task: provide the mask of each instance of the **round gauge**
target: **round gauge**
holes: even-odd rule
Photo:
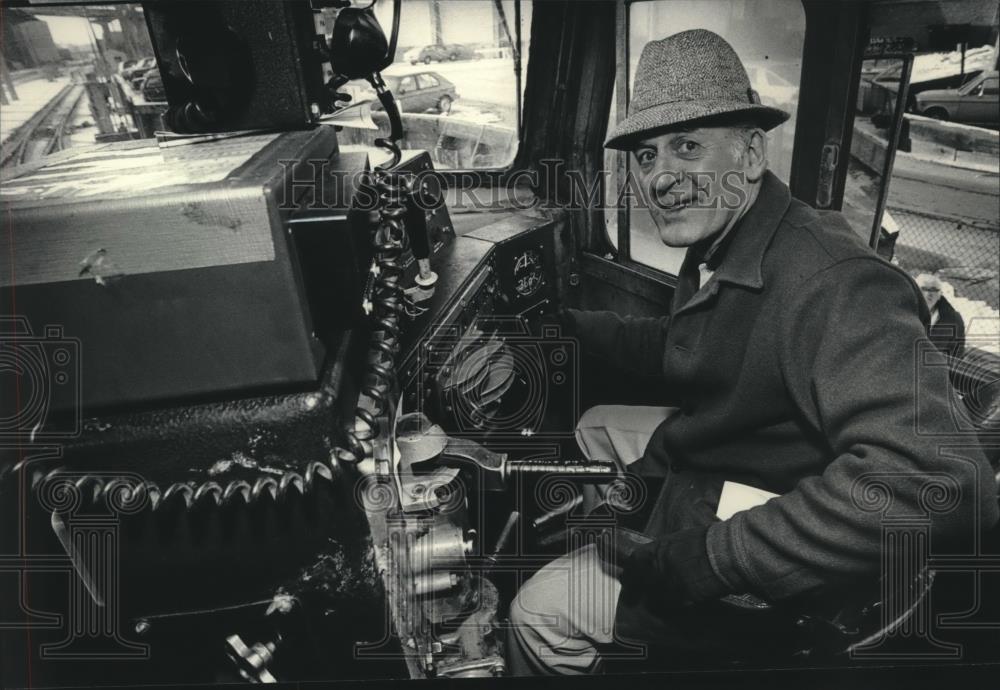
[[[541,253],[535,249],[529,249],[514,256],[513,277],[515,291],[522,297],[529,297],[536,293],[544,283],[543,265]]]

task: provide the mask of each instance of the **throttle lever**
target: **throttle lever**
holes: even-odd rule
[[[410,247],[418,266],[418,275],[415,280],[419,287],[425,290],[431,289],[437,282],[439,276],[431,269],[430,260],[431,250],[429,232],[425,212],[417,203],[416,195],[411,192],[407,195],[406,201],[405,228],[410,240]]]
[[[587,480],[616,476],[618,471],[616,463],[609,461],[591,461],[569,462],[550,460],[510,460],[506,453],[497,453],[472,440],[449,438],[440,458],[445,462],[449,459],[470,462],[486,472],[488,490],[502,490],[513,476],[531,474],[553,474]]]

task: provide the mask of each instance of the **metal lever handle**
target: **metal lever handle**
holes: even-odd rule
[[[405,228],[408,235],[412,253],[417,262],[418,268],[417,285],[425,289],[432,287],[437,282],[438,276],[431,268],[430,260],[431,250],[429,233],[425,210],[418,205],[416,195],[411,191],[406,200],[407,210],[405,216]]]
[[[618,473],[617,465],[613,462],[592,461],[568,463],[552,461],[524,460],[526,461],[509,461],[505,464],[503,472],[505,480],[515,475],[540,474],[551,474],[572,477],[593,478],[614,476]]]

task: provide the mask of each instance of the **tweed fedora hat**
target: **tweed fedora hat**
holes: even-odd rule
[[[758,94],[752,88],[746,70],[731,45],[720,36],[710,31],[695,28],[646,44],[639,59],[628,116],[611,131],[604,145],[609,148],[627,150],[638,139],[656,130],[692,121],[719,116],[742,114],[768,131],[790,118],[785,111],[761,104]]]

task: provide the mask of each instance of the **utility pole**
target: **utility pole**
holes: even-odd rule
[[[431,0],[430,6],[431,20],[432,42],[435,45],[443,45],[443,33],[440,6],[438,0]]]
[[[2,54],[0,54],[0,81],[10,92],[11,99],[15,101],[19,100],[19,98],[15,88],[13,79],[7,68],[5,60]],[[5,93],[3,103],[7,105],[7,99]],[[0,92],[3,92],[3,88],[0,88]]]
[[[126,52],[130,58],[136,58],[140,57],[140,50],[135,41],[131,14],[133,9],[129,7],[115,6],[115,13],[121,29],[122,35],[125,45]]]

